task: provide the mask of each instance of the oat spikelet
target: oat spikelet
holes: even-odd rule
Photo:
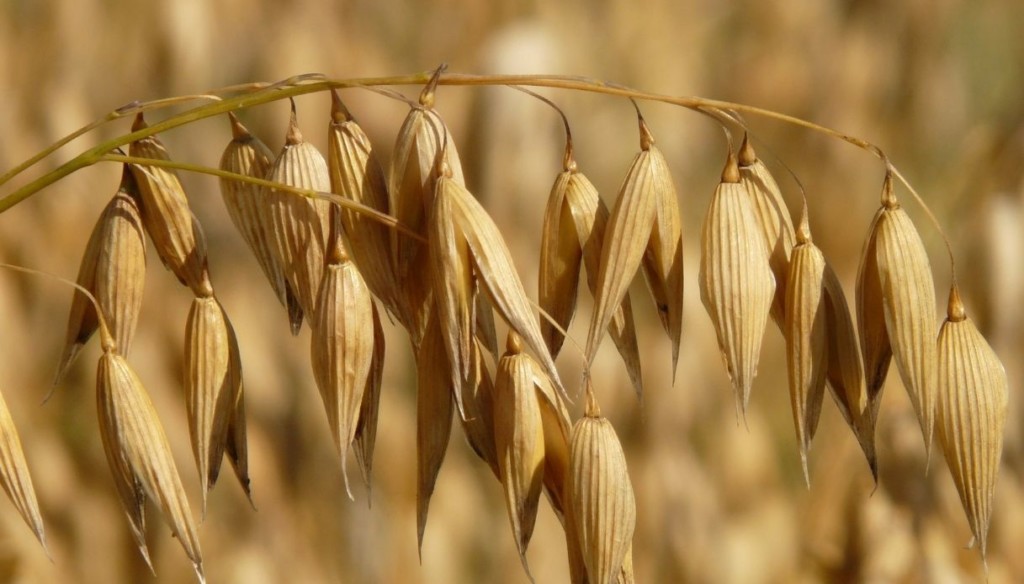
[[[248,183],[221,178],[220,183],[221,193],[230,218],[253,253],[279,299],[293,318],[293,333],[301,326],[302,312],[294,292],[285,279],[283,270],[274,253],[272,235],[267,231],[268,227],[261,218],[263,214],[262,207],[267,204],[262,187]],[[220,169],[255,178],[266,178],[272,164],[273,154],[265,144],[253,135],[240,123],[235,114],[228,112],[232,127],[233,138],[221,156]]]
[[[483,354],[485,350],[482,342],[478,339],[474,342],[472,354],[473,363],[469,383],[462,383],[461,398],[464,416],[459,417],[468,443],[474,452],[490,467],[496,478],[500,479],[500,473],[494,433],[495,426],[494,411],[494,386],[489,372],[484,362]]]
[[[650,153],[652,185],[656,199],[656,211],[651,232],[642,263],[646,280],[653,297],[662,325],[672,344],[672,377],[674,382],[682,329],[683,289],[682,224],[677,194],[665,158],[654,145],[654,140],[641,116],[641,142]]]
[[[251,480],[248,467],[247,426],[245,415],[244,388],[240,383],[227,432],[227,439],[224,451],[230,461],[236,477],[250,503],[254,506],[251,489]],[[234,331],[228,322],[233,356],[238,354]],[[240,360],[235,358],[236,362]]]
[[[353,447],[361,474],[368,491],[368,503],[372,492],[372,468],[377,428],[385,352],[385,338],[376,304],[372,304],[372,312],[374,341],[372,358],[358,417],[358,421],[353,439]]]
[[[664,157],[653,144],[653,137],[640,117],[641,150],[634,159],[621,187],[607,224],[598,267],[594,310],[589,327],[586,349],[587,363],[592,363],[602,337],[625,298],[632,280],[642,263],[662,321],[673,343],[673,373],[675,369],[679,340],[676,329],[681,325],[682,283],[681,247],[676,246],[678,211],[675,192]]]
[[[756,374],[762,339],[774,295],[775,283],[768,260],[768,254],[748,196],[741,183],[735,157],[730,153],[721,181],[716,189],[702,227],[702,248],[699,280],[702,301],[712,320],[722,354],[736,395],[737,409],[746,409],[753,379]]]
[[[878,263],[877,244],[879,227],[885,216],[885,206],[876,212],[869,228],[869,232],[862,251],[858,272],[856,294],[857,322],[865,375],[867,410],[872,420],[877,420],[884,385],[892,359],[892,347],[886,326],[883,299]]]
[[[195,290],[202,289],[207,265],[207,254],[200,228],[191,211],[182,185],[174,169],[134,164],[131,169],[138,186],[143,223],[163,264],[184,284]],[[133,157],[161,160],[171,160],[164,146],[154,135],[131,143],[128,154]],[[132,126],[132,132],[147,128],[143,115],[139,112]]]
[[[83,257],[78,276],[78,284],[92,293],[101,309],[119,350],[123,354],[129,353],[142,301],[145,278],[146,257],[141,216],[135,199],[138,195],[134,179],[126,166],[118,191],[105,208],[95,226]],[[61,381],[83,346],[97,330],[99,324],[93,303],[77,290],[73,294],[64,351],[55,378],[55,384]]]
[[[321,395],[336,448],[340,456],[348,497],[352,499],[347,470],[347,451],[355,436],[364,393],[369,379],[374,351],[373,305],[368,287],[341,242],[339,233],[332,237],[330,255],[322,283],[317,307],[312,320],[311,351],[314,376]]]
[[[123,482],[126,474],[131,478],[129,486],[137,481],[147,496],[157,503],[165,520],[192,562],[200,581],[204,580],[201,555],[197,531],[167,440],[154,408],[141,382],[125,360],[108,348],[99,360],[97,376],[97,407],[100,419],[101,438],[117,482]],[[135,492],[136,505],[121,497],[129,517],[141,516],[141,492]],[[141,520],[132,519],[133,529],[144,530]],[[144,546],[144,538],[139,546]]]
[[[329,232],[329,217],[330,203],[321,199],[311,199],[289,192],[276,189],[264,189],[263,196],[267,202],[261,209],[264,228],[271,238],[271,247],[288,283],[294,291],[302,310],[308,318],[313,318],[320,284],[324,272],[326,243]],[[295,113],[293,109],[284,145],[268,175],[268,179],[289,186],[323,192],[330,191],[330,180],[326,161],[313,145],[305,141],[298,127]]]
[[[807,457],[819,418],[826,379],[827,359],[827,313],[823,280],[826,264],[823,254],[814,244],[810,236],[806,205],[797,235],[797,244],[793,249],[788,278],[784,328],[787,350],[787,362],[792,410],[805,481],[810,486]]]
[[[498,362],[494,391],[494,431],[500,478],[505,494],[506,507],[519,554],[524,568],[532,580],[526,556],[526,551],[533,532],[543,480],[545,454],[544,450],[545,438],[540,407],[534,380],[534,370],[528,357],[523,354],[521,340],[514,332],[510,332],[505,353]]]
[[[461,163],[451,134],[441,119],[433,110],[433,89],[428,85],[420,98],[420,106],[412,108],[399,131],[393,152],[388,181],[391,214],[415,233],[425,235],[427,231],[427,220],[442,159],[450,170],[452,181],[464,186]],[[421,268],[427,260],[425,245],[393,229],[391,236],[392,263],[401,298],[400,319],[409,331],[414,346],[418,346],[425,330],[426,316],[432,303],[429,273]]]
[[[464,275],[469,274],[481,283],[495,309],[513,330],[522,337],[525,345],[536,355],[545,372],[564,396],[565,392],[553,360],[542,338],[539,326],[507,246],[500,232],[488,214],[469,192],[446,174],[438,178],[431,220],[434,225],[431,229],[431,250],[440,245],[434,238],[440,237],[457,247],[450,257],[466,262],[458,246],[467,245],[469,266],[450,264],[440,266],[434,263],[434,269],[442,269],[449,272],[444,281],[458,288],[453,294],[466,295]],[[439,210],[451,210],[451,227]],[[460,341],[463,351],[468,350],[468,343]],[[465,362],[465,358],[453,363],[453,368]],[[451,229],[455,233],[445,233],[442,229]],[[462,300],[457,300],[460,314]],[[442,298],[438,298],[438,306],[443,304]],[[462,327],[461,321],[456,320],[457,326]]]
[[[327,157],[332,192],[384,213],[390,212],[386,180],[369,139],[344,105],[336,92],[332,92],[332,119],[328,128],[328,153]],[[370,289],[391,313],[398,314],[396,282],[391,259],[391,230],[380,222],[348,209],[341,209],[340,214],[352,258]]]
[[[547,203],[544,219],[539,267],[539,304],[564,330],[568,330],[575,312],[580,267],[586,266],[588,288],[594,297],[597,293],[597,276],[600,270],[600,258],[609,212],[592,183],[579,171],[573,159],[570,140],[567,145],[564,169],[556,179]],[[628,373],[638,396],[642,396],[642,377],[635,328],[628,292],[612,317],[609,332],[627,368]],[[541,319],[541,332],[552,357],[557,357],[564,340],[562,333],[546,319]]]
[[[828,360],[826,375],[830,392],[845,421],[852,429],[859,443],[874,478],[877,483],[877,463],[874,437],[875,419],[865,390],[861,356],[858,350],[857,339],[846,298],[839,280],[830,264],[826,261],[823,274],[823,297],[826,313],[827,347],[826,351]]]
[[[631,545],[636,519],[635,501],[622,447],[611,423],[601,416],[591,388],[587,387],[587,413],[573,426],[570,447],[570,472],[571,508],[573,528],[577,535],[589,582],[596,584],[612,584],[618,578]]]
[[[781,191],[765,164],[757,157],[748,135],[744,133],[744,139],[739,152],[739,160],[740,180],[752,202],[756,218],[769,253],[769,262],[776,281],[776,288],[771,313],[773,320],[781,327],[785,321],[786,289],[790,258],[795,242],[794,228],[789,210],[782,196]]]
[[[444,338],[446,353],[451,364],[451,380],[460,413],[464,414],[461,386],[468,382],[472,363],[472,350],[475,337],[474,297],[474,276],[470,249],[465,237],[460,234],[454,207],[454,199],[466,191],[452,180],[437,180],[437,188],[428,222],[428,237],[431,283],[439,322]]]
[[[2,393],[0,393],[0,484],[24,520],[48,554],[43,522],[39,506],[19,436]]]
[[[226,314],[217,299],[210,297],[194,299],[188,315],[185,334],[185,397],[191,442],[202,488],[204,517],[207,494],[215,485],[227,442],[230,421],[235,413],[237,399],[241,384],[240,367],[232,350],[232,341]]]
[[[431,311],[424,337],[417,358],[417,521],[418,547],[422,558],[422,545],[430,502],[436,480],[445,456],[452,426],[453,406],[450,367],[444,346],[440,323],[436,312]]]
[[[935,384],[936,367],[935,326],[935,299],[934,286],[928,258],[924,246],[909,217],[899,204],[893,193],[891,177],[887,177],[883,191],[883,212],[877,226],[877,262],[886,328],[900,375],[909,393],[923,432],[926,450],[930,453],[936,403]]]
[[[940,443],[955,483],[969,523],[984,560],[995,486],[1000,464],[1008,401],[1008,380],[1002,363],[973,323],[967,316],[955,282],[950,293],[947,318],[942,325],[938,339],[938,394],[937,421]]]

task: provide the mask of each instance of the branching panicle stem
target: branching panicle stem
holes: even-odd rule
[[[220,100],[192,108],[143,129],[118,136],[85,151],[62,165],[12,192],[0,200],[1,213],[71,173],[100,161],[109,152],[134,141],[206,118],[283,99],[334,89],[388,86],[424,86],[419,101],[426,107],[432,104],[434,88],[441,85],[464,86],[486,86],[505,85],[554,88],[589,92],[638,100],[654,101],[678,106],[742,124],[740,114],[754,115],[794,125],[844,141],[877,157],[905,185],[939,230],[947,246],[952,264],[953,256],[947,239],[924,201],[878,146],[864,140],[804,119],[759,107],[726,101],[689,96],[673,96],[643,91],[586,77],[557,75],[485,75],[446,73],[443,65],[433,72],[399,76],[346,79],[330,79],[319,73],[298,75],[276,83],[254,83],[232,86],[210,91],[200,96],[188,96],[129,104],[70,134],[0,177],[1,186],[79,137],[107,123],[141,111],[153,111],[195,99]]]

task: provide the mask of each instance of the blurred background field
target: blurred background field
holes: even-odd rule
[[[335,78],[423,72],[447,61],[454,72],[560,73],[590,76],[656,92],[727,99],[789,113],[865,138],[883,147],[928,201],[951,240],[971,314],[1008,367],[1011,410],[989,544],[989,583],[1024,581],[1024,410],[1020,398],[1024,363],[1024,72],[1024,5],[1016,0],[857,0],[789,3],[652,0],[473,2],[466,0],[241,1],[3,0],[0,6],[0,168],[5,171],[65,134],[125,103],[316,71]],[[782,335],[770,326],[745,424],[736,419],[731,391],[696,285],[699,226],[725,158],[721,132],[705,118],[676,108],[646,103],[643,112],[671,164],[684,212],[686,288],[683,341],[677,379],[672,386],[669,348],[642,284],[633,287],[647,392],[642,409],[632,395],[624,369],[610,345],[600,352],[595,374],[602,406],[623,439],[639,509],[634,558],[638,581],[647,583],[872,582],[983,582],[984,572],[946,466],[936,448],[927,474],[918,425],[893,367],[878,428],[881,481],[876,491],[858,447],[829,398],[811,455],[811,490],[803,485],[789,407]],[[309,366],[309,332],[290,337],[285,316],[229,220],[214,180],[188,175],[185,187],[208,238],[213,283],[239,334],[246,382],[255,513],[227,472],[213,492],[200,535],[211,583],[335,582],[524,583],[497,483],[456,430],[434,494],[421,564],[416,551],[414,374],[404,333],[390,325],[372,501],[361,487],[348,501]],[[159,578],[153,580],[134,548],[100,447],[94,403],[95,341],[43,407],[64,335],[71,291],[48,280],[0,274],[0,385],[18,425],[43,509],[53,562],[48,561],[9,503],[0,503],[0,582],[186,582],[192,578],[187,559],[154,514],[149,540]],[[559,119],[542,103],[509,89],[441,88],[436,103],[459,143],[470,188],[499,221],[530,290],[534,290],[543,204],[561,163],[562,135]],[[761,153],[781,183],[791,211],[799,210],[799,189],[787,166],[807,190],[816,240],[838,271],[851,301],[861,245],[878,202],[883,170],[870,156],[837,141],[774,122],[751,119]],[[0,260],[74,278],[91,226],[116,187],[120,170],[111,165],[81,171],[0,217]],[[182,393],[183,333],[190,295],[162,268],[151,248],[143,315],[130,359],[154,397],[194,508],[199,509],[199,487],[188,442]],[[547,92],[569,115],[580,165],[610,203],[639,144],[630,103],[593,95]],[[406,106],[368,92],[348,91],[343,96],[386,162]],[[215,165],[230,136],[226,121],[217,118],[160,136],[177,159]],[[564,537],[545,502],[528,556],[539,583],[567,581]],[[949,270],[940,236],[907,194],[900,192],[928,247],[942,307],[948,290]],[[282,144],[288,105],[278,103],[245,113],[243,120],[275,150]],[[315,144],[324,145],[328,100],[315,95],[298,101],[300,126]],[[100,137],[127,131],[128,120],[110,125],[42,164],[44,170]],[[558,363],[575,380],[580,361],[568,345]],[[591,304],[581,296],[581,315],[570,332],[580,341]]]

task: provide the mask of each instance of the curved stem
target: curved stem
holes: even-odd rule
[[[955,287],[956,283],[956,269],[954,256],[951,244],[940,224],[937,218],[916,190],[894,165],[887,161],[887,171],[897,178],[908,190],[912,196],[920,206],[941,237],[945,246],[949,258],[951,273],[951,279]]]
[[[410,75],[345,79],[331,79],[317,73],[294,76],[275,83],[258,82],[232,86],[210,91],[198,98],[222,97],[220,101],[195,107],[143,129],[116,137],[87,150],[64,164],[0,199],[0,214],[39,191],[75,171],[99,161],[103,154],[137,140],[206,118],[287,98],[334,89],[380,86],[414,85],[481,86],[503,85],[558,88],[671,104],[711,115],[737,119],[741,112],[794,125],[841,140],[870,153],[883,162],[906,187],[932,217],[923,200],[902,176],[880,148],[870,142],[804,119],[763,108],[727,101],[688,96],[675,96],[643,91],[586,77],[557,75],[484,75],[445,73],[437,71]],[[141,110],[157,110],[196,96],[131,103],[71,133],[0,177],[1,186],[75,139],[109,122]]]

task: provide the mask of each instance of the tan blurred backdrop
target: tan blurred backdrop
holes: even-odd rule
[[[446,61],[457,72],[560,73],[592,76],[658,92],[729,99],[790,113],[869,139],[885,148],[929,202],[952,241],[972,316],[977,318],[1010,372],[1012,409],[989,546],[989,582],[1024,581],[1024,459],[1020,395],[1024,341],[1024,188],[1024,5],[1017,0],[833,0],[818,2],[655,0],[477,2],[468,0],[245,0],[1,0],[0,10],[0,169],[6,170],[72,130],[127,102],[315,71],[340,78],[421,72]],[[829,402],[811,455],[812,489],[804,488],[789,410],[782,337],[774,327],[765,336],[760,373],[745,425],[736,419],[729,384],[696,290],[697,232],[725,156],[721,132],[706,119],[675,108],[647,103],[644,113],[670,161],[684,211],[687,283],[683,339],[677,382],[671,385],[669,350],[642,285],[634,288],[647,393],[643,409],[637,406],[620,362],[608,346],[598,357],[599,397],[625,444],[640,514],[633,552],[639,582],[972,582],[985,578],[951,480],[937,449],[927,475],[917,423],[896,374],[891,374],[878,431],[882,482],[876,491],[855,441]],[[397,327],[388,326],[388,356],[371,501],[360,487],[348,501],[309,367],[309,332],[291,338],[284,315],[226,215],[215,181],[189,175],[185,186],[209,240],[212,278],[240,336],[248,405],[255,513],[228,472],[214,490],[200,536],[211,583],[337,582],[524,583],[498,485],[456,430],[433,498],[421,566],[416,553],[414,387],[407,340]],[[99,443],[93,392],[97,346],[91,343],[49,403],[41,406],[59,355],[71,292],[47,280],[0,273],[0,385],[20,430],[44,513],[53,561],[47,559],[9,503],[0,502],[0,582],[154,582],[133,547]],[[543,205],[561,161],[562,135],[558,117],[537,101],[508,89],[441,88],[437,104],[462,148],[469,186],[496,217],[533,291]],[[783,186],[791,210],[799,210],[799,189],[779,160],[797,176],[810,197],[813,231],[852,296],[860,247],[877,204],[883,171],[871,157],[834,140],[773,122],[751,119],[765,157]],[[0,217],[0,260],[74,277],[91,226],[117,185],[119,168],[104,166],[81,171]],[[199,488],[188,443],[181,386],[184,325],[190,298],[152,254],[140,329],[130,357],[159,409],[195,510]],[[610,202],[638,145],[631,105],[608,97],[546,92],[565,108],[573,127],[580,165]],[[344,97],[386,161],[406,107],[377,95],[349,90]],[[563,534],[545,502],[528,556],[538,583],[568,581]],[[229,137],[226,121],[210,120],[160,136],[178,159],[215,165]],[[192,569],[169,532],[152,513],[150,542],[160,582],[190,582]],[[245,114],[245,120],[274,150],[282,144],[287,105],[278,103]],[[941,240],[917,206],[908,205],[931,255],[940,300],[948,292],[949,270]],[[323,145],[328,101],[316,95],[299,99],[300,125],[314,143]],[[103,129],[42,164],[44,170],[100,137],[128,130],[125,121]],[[574,378],[580,362],[568,345],[559,361]],[[571,331],[578,340],[591,303],[581,299],[582,314]]]

